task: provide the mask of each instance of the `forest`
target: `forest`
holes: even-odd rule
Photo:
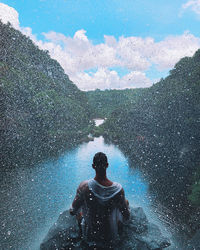
[[[0,105],[1,113],[0,136],[1,140],[0,149],[0,153],[3,157],[1,167],[14,167],[22,164],[27,165],[51,155],[60,150],[72,147],[82,140],[86,137],[91,126],[89,109],[86,94],[78,89],[69,79],[62,68],[57,61],[51,59],[47,51],[43,51],[33,44],[31,40],[20,32],[11,27],[11,25],[0,22],[0,44],[1,48],[0,55]]]
[[[121,89],[123,90],[109,89],[103,90],[97,89],[94,91],[88,91],[87,90],[86,95],[88,98],[88,102],[91,108],[91,113],[92,117],[97,118],[105,118],[109,117],[112,112],[123,106],[129,105],[135,103],[140,96],[145,92],[148,90],[144,88],[138,88],[136,89]]]

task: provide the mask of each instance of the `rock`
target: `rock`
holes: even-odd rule
[[[142,208],[140,207],[136,207],[138,208],[131,208],[131,216],[130,221],[125,227],[124,225],[123,234],[121,240],[122,243],[120,247],[115,249],[127,249],[146,250],[146,249],[151,250],[162,249],[167,247],[170,246],[170,240],[163,236],[159,228],[155,224],[149,223],[145,214]]]
[[[142,208],[140,207],[136,207],[138,208],[131,208],[131,215],[129,227],[131,227],[131,231],[137,232],[138,233],[146,231],[148,226],[148,221],[146,216]]]
[[[129,223],[123,227],[123,231],[118,240],[116,240],[116,244],[113,249],[120,250],[121,249],[141,250],[155,250],[162,249],[168,247],[170,243],[169,239],[165,238],[162,234],[159,228],[155,224],[149,223],[145,214],[141,207],[131,208],[131,217]],[[82,245],[81,238],[79,234],[79,229],[75,217],[71,216],[68,211],[64,211],[59,217],[57,221],[50,229],[47,235],[40,246],[40,250],[51,250],[55,249],[59,250],[68,249],[87,249]]]
[[[59,217],[57,221],[50,229],[47,235],[40,246],[40,250],[61,249],[65,248],[67,249],[71,247],[71,248],[75,249],[75,247],[80,247],[80,242],[81,240],[79,234],[79,230],[77,222],[75,217],[70,215],[68,211],[64,211]],[[76,248],[79,249],[81,248]]]

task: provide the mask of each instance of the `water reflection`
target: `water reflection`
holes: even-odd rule
[[[102,124],[104,124],[102,123],[106,120],[102,119],[94,119],[95,125],[96,126],[100,126]]]

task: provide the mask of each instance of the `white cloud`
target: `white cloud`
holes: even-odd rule
[[[19,29],[19,25],[18,12],[13,8],[8,6],[8,5],[1,3],[0,4],[0,18],[2,21],[2,22],[6,24],[6,23],[10,22],[14,28]]]
[[[142,87],[148,87],[152,85],[152,83],[146,76],[144,72],[136,71],[132,71],[134,72],[131,72],[123,77],[122,80],[123,85],[119,86],[119,88],[126,88],[131,87],[135,88]]]
[[[87,70],[98,67],[112,67],[119,64],[119,63],[116,57],[114,48],[110,47],[104,43],[95,45],[93,45],[91,41],[89,41],[86,35],[84,30],[80,30],[75,33],[74,37],[67,37],[62,34],[53,32],[45,33],[43,34],[48,41],[49,39],[49,43],[45,42],[41,44],[43,49],[48,49],[51,55],[55,59],[59,61],[69,75],[73,74],[77,72]],[[59,48],[58,53],[55,53],[55,48]],[[52,44],[51,49],[49,44]]]
[[[86,35],[85,36],[86,31],[82,29],[83,30],[79,30],[75,33],[74,38],[74,39],[81,40],[87,42],[88,42],[88,39]]]
[[[44,34],[49,41],[41,44],[40,47],[49,50],[52,57],[59,61],[67,74],[69,74],[70,78],[82,89],[91,89],[98,88],[102,89],[109,88],[142,87],[149,86],[151,81],[146,77],[145,73],[152,65],[156,65],[158,71],[167,70],[173,67],[178,60],[185,56],[192,56],[196,50],[200,48],[200,38],[198,38],[188,32],[178,36],[169,36],[159,42],[155,42],[153,38],[127,37],[120,37],[118,41],[112,36],[105,36],[105,42],[95,45],[87,38],[85,31],[82,30],[75,33],[74,37],[67,37],[62,34],[51,32]],[[132,73],[120,78],[117,72],[109,69],[113,67],[124,68],[128,69]],[[85,70],[89,71],[95,68],[98,69],[96,73],[89,74],[84,72]],[[77,33],[81,35],[80,37],[76,35]],[[130,78],[130,75],[135,77]]]
[[[73,37],[68,37],[63,34],[52,31],[47,33],[43,33],[44,41],[38,39],[32,32],[31,28],[27,27],[20,27],[18,17],[18,13],[12,8],[4,4],[0,4],[0,18],[5,22],[10,21],[13,26],[18,29],[24,34],[30,37],[36,45],[38,45],[41,49],[48,50],[52,58],[56,59],[61,65],[74,83],[82,90],[94,89],[119,88],[124,88],[145,87],[150,86],[153,82],[147,77],[145,72],[154,64],[159,71],[171,69],[179,59],[185,56],[192,56],[196,50],[200,48],[200,38],[196,37],[188,32],[178,36],[168,36],[160,42],[156,42],[153,38],[149,37],[145,38],[137,37],[121,37],[117,39],[113,36],[104,36],[104,42],[98,44],[94,44],[88,38],[85,30],[78,30]],[[129,73],[123,76],[120,76],[116,69],[126,69]],[[189,1],[184,8],[190,7],[192,3],[200,2],[200,1]],[[114,67],[116,70],[110,70]]]
[[[117,72],[113,70],[109,70],[106,68],[99,68],[95,73],[91,72],[87,73],[83,72],[79,72],[71,78],[75,82],[76,82],[79,87],[84,90],[94,90],[98,88],[101,89],[118,89],[133,88],[144,87],[148,87],[152,85],[152,82],[146,76],[144,72],[135,71],[128,74],[120,78],[120,77]]]
[[[188,9],[188,8],[195,12],[196,14],[200,15],[200,0],[191,0],[182,5],[182,9]]]
[[[169,36],[167,37],[162,41],[154,44],[152,47],[151,55],[149,55],[150,61],[156,65],[158,69],[163,70],[168,69],[173,67],[177,61],[186,56],[192,56],[195,52],[196,50],[200,48],[200,38],[198,38],[188,32],[186,32],[182,35],[178,36]]]

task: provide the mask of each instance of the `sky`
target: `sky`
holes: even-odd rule
[[[5,23],[10,22],[13,26],[27,36],[29,36],[38,47],[49,52],[50,56],[58,61],[72,81],[82,90],[107,89],[120,89],[129,88],[148,87],[157,82],[162,77],[166,77],[168,73],[181,58],[187,56],[192,56],[200,46],[200,0],[115,0],[4,0],[0,2],[0,19]]]

